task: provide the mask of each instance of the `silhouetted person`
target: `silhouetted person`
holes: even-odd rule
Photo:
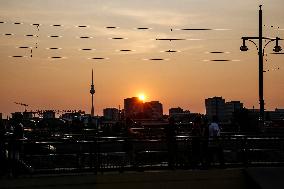
[[[14,131],[11,139],[9,143],[9,157],[10,161],[11,173],[13,176],[17,176],[19,173],[20,158],[20,154],[22,147],[23,131],[23,127],[22,123],[16,122],[14,124]]]
[[[193,123],[191,135],[192,137],[192,164],[193,168],[195,168],[199,165],[201,158],[201,147],[200,145],[202,133],[201,132],[201,117],[199,116],[197,117],[196,117]]]
[[[202,117],[201,124],[201,162],[203,170],[208,168],[209,160],[209,154],[210,156],[208,149],[209,130],[208,119],[206,117]]]
[[[129,160],[130,160],[130,164],[134,166],[134,168],[137,168],[136,155],[136,153],[134,147],[133,141],[135,137],[136,133],[133,131],[132,127],[134,124],[133,120],[129,118],[126,118],[125,123],[125,132],[124,130],[125,140],[123,146],[124,150],[128,156]]]
[[[221,131],[219,126],[217,122],[218,122],[218,120],[217,116],[213,116],[213,118],[211,123],[209,126],[209,143],[210,157],[211,163],[214,158],[214,156],[217,156],[218,159],[220,164],[220,167],[224,167],[224,158],[223,151],[220,139],[220,131]]]
[[[5,160],[6,162],[5,151],[5,131],[6,133],[4,125],[1,119],[0,120],[0,176],[4,174],[6,170],[6,164]]]
[[[177,151],[176,134],[176,126],[175,121],[173,117],[170,117],[169,120],[169,124],[166,125],[165,130],[166,139],[168,151],[168,164],[169,168],[173,169],[175,168],[175,164],[177,153],[176,155]]]

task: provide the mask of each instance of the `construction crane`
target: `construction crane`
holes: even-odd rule
[[[30,113],[31,111],[34,115],[43,116],[44,112],[51,111],[58,115],[58,114],[71,113],[76,113],[85,114],[85,111],[79,110],[64,110],[52,109],[46,110],[48,109],[42,110],[39,109],[35,110],[31,110]]]
[[[18,102],[13,102],[18,105],[26,107],[25,108],[25,112],[28,110],[26,109],[28,106],[28,104],[26,104]]]

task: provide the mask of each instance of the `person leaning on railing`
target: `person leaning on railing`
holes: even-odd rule
[[[214,156],[217,156],[221,168],[224,167],[224,158],[222,146],[221,147],[220,134],[221,130],[218,123],[218,119],[217,116],[213,116],[212,122],[210,123],[209,128],[209,146],[210,162],[212,162],[214,158]]]
[[[177,152],[178,151],[177,148],[176,136],[177,134],[177,127],[175,123],[175,121],[173,117],[170,117],[168,121],[169,121],[169,123],[165,125],[164,129],[165,135],[165,139],[167,144],[168,156],[168,167],[171,169],[175,169],[176,160]]]
[[[13,132],[12,135],[10,135],[8,142],[8,162],[10,175],[15,177],[19,175],[20,167],[20,154],[22,146],[23,134],[23,124],[17,121],[14,121],[12,125]]]
[[[124,135],[125,139],[124,141],[123,148],[129,159],[131,165],[136,169],[137,167],[136,151],[135,149],[134,140],[138,134],[134,131],[132,127],[134,126],[134,121],[132,119],[128,118],[126,118],[125,122]]]
[[[202,128],[201,123],[202,125],[202,120],[201,116],[197,116],[194,120],[192,127],[191,135],[192,137],[191,143],[192,153],[192,166],[193,168],[197,168],[201,162],[201,146]]]
[[[0,176],[4,175],[6,170],[5,171],[6,165],[5,160],[6,162],[5,151],[5,128],[3,123],[1,119],[0,120]]]
[[[201,124],[201,163],[202,169],[206,169],[208,168],[209,158],[209,154],[210,156],[208,149],[209,133],[209,126],[207,117],[203,116],[202,115]]]

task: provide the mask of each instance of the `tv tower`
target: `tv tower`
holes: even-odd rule
[[[91,116],[94,117],[94,99],[93,99],[95,92],[94,86],[93,73],[93,68],[92,70],[92,80],[90,92],[92,97],[92,103],[91,112]]]

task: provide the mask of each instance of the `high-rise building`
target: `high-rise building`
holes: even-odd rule
[[[145,102],[144,105],[143,111],[145,115],[146,118],[155,119],[159,119],[163,117],[163,108],[162,104],[158,101],[153,101],[149,102]]]
[[[142,103],[144,102],[137,97],[131,97],[133,98],[128,98],[124,99],[124,116],[125,118],[140,119],[159,119],[163,117],[163,108],[162,104],[158,101],[153,101]]]
[[[219,122],[223,122],[225,119],[225,99],[224,99],[221,97],[215,97],[211,98],[205,99],[206,112],[206,116],[207,114],[209,120],[212,120],[213,116],[216,116]]]
[[[119,109],[115,108],[105,108],[103,111],[103,115],[106,120],[116,121],[119,120]]]
[[[124,114],[125,118],[135,118],[140,115],[143,114],[143,101],[142,101],[137,97],[131,97],[133,98],[128,98],[124,99]]]
[[[242,103],[239,101],[229,101],[231,102],[226,102],[225,105],[225,115],[224,115],[225,117],[224,118],[226,122],[231,123],[231,121],[235,112],[240,111],[243,107],[243,103]]]
[[[235,112],[240,111],[243,107],[243,103],[242,103],[239,101],[234,101],[226,102],[224,101],[226,100],[221,97],[215,97],[206,99],[205,98],[206,114],[207,115],[209,120],[212,120],[213,116],[217,116],[219,122],[226,123],[231,123],[232,120]]]

